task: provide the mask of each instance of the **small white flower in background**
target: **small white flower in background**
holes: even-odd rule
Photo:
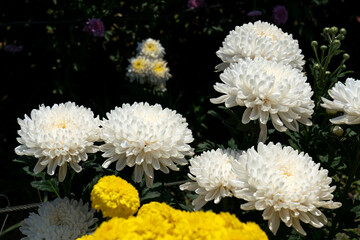
[[[308,223],[317,228],[323,227],[327,222],[327,217],[317,208],[323,208],[334,209],[340,207],[341,203],[332,201],[333,197],[331,193],[335,190],[335,186],[330,187],[331,180],[326,169],[320,168],[320,163],[316,164],[308,154],[298,152],[290,147],[282,147],[279,143],[275,145],[271,142],[267,145],[259,143],[256,151],[253,147],[242,153],[238,161],[233,161],[233,171],[237,174],[237,179],[231,183],[238,186],[234,191],[234,196],[247,201],[247,203],[241,205],[241,209],[246,210],[250,210],[255,209],[261,211],[265,210],[262,215],[264,219],[268,221],[269,228],[275,235],[282,220],[288,227],[293,226],[300,234],[307,235],[299,222]]]
[[[151,38],[147,38],[149,39],[144,40],[140,43],[138,43],[137,50],[137,51],[139,54],[140,55],[150,58],[158,59],[163,57],[165,53],[165,50],[158,40],[155,40]]]
[[[102,138],[105,144],[100,146],[100,150],[104,152],[102,155],[106,159],[102,166],[107,169],[112,162],[116,162],[116,171],[122,170],[125,166],[134,167],[134,176],[135,182],[141,182],[144,173],[145,171],[146,186],[151,187],[154,180],[154,170],[160,170],[165,173],[169,173],[169,169],[176,171],[180,170],[175,164],[184,165],[188,163],[184,156],[193,156],[193,150],[189,145],[193,140],[192,133],[183,117],[175,111],[167,108],[162,108],[160,104],[150,105],[147,103],[136,103],[132,104],[124,104],[107,113],[107,118],[102,121]]]
[[[195,191],[199,196],[193,201],[194,209],[198,210],[202,207],[209,201],[214,201],[217,205],[223,197],[232,197],[233,186],[230,184],[231,180],[235,180],[236,176],[232,170],[232,162],[236,160],[242,152],[229,149],[224,150],[220,149],[215,150],[213,150],[204,152],[199,156],[190,159],[190,164],[189,168],[190,172],[188,175],[192,182],[188,182],[179,186],[181,190]]]
[[[169,74],[169,69],[167,66],[167,62],[161,59],[156,59],[151,62],[150,72],[149,76],[150,80],[154,85],[159,87],[160,88],[165,88],[166,82],[171,76],[170,72]]]
[[[259,57],[285,64],[288,64],[297,69],[302,70],[304,63],[304,57],[301,53],[301,49],[299,49],[298,41],[293,39],[292,35],[284,32],[275,25],[265,22],[258,21],[254,23],[248,23],[241,26],[236,26],[235,30],[230,31],[229,35],[227,35],[220,48],[215,54],[224,62],[216,66],[216,71],[222,71],[230,65],[230,63],[235,63],[242,59]]]
[[[334,112],[339,111],[344,113],[343,115],[330,119],[330,122],[334,124],[347,124],[349,125],[360,124],[360,80],[355,79],[351,78],[346,78],[345,84],[341,82],[337,82],[334,87],[329,90],[329,95],[333,100],[331,101],[323,97],[322,98],[323,103],[320,105],[323,107]]]
[[[149,73],[150,68],[152,64],[150,60],[147,58],[143,56],[136,56],[138,57],[131,58],[129,61],[130,63],[127,69],[128,71],[126,74],[126,76],[128,76],[130,80],[130,82],[137,81],[141,83],[142,84],[146,81],[146,77]]]
[[[146,82],[154,86],[155,89],[163,91],[166,91],[166,81],[171,77],[167,63],[163,58],[165,51],[159,41],[150,38],[145,40],[138,44],[137,49],[137,55],[129,60],[131,64],[128,66],[126,76],[130,78],[130,82],[137,81],[142,84],[146,83]]]
[[[82,200],[78,201],[73,199],[69,200],[68,198],[58,198],[50,202],[44,202],[39,208],[37,213],[30,213],[29,217],[25,219],[21,222],[20,230],[26,237],[22,238],[22,240],[41,240],[45,239],[58,240],[74,240],[92,231],[91,226],[96,223],[98,219],[94,217],[94,210],[89,208],[88,203],[83,204]]]
[[[299,122],[308,126],[312,125],[310,119],[313,112],[314,103],[311,97],[313,94],[311,87],[303,73],[289,65],[285,65],[260,58],[241,60],[237,63],[231,65],[219,76],[223,83],[216,83],[213,88],[224,95],[217,98],[210,99],[211,103],[218,104],[225,103],[225,107],[243,106],[247,107],[242,116],[242,123],[246,124],[253,120],[259,120],[260,127],[259,142],[265,142],[267,135],[267,128],[266,124],[269,116],[276,130],[284,132],[287,128],[294,131],[299,131],[298,121]]]
[[[65,179],[68,163],[76,172],[80,172],[82,169],[79,163],[88,159],[88,153],[94,153],[98,151],[98,147],[93,144],[99,140],[100,132],[100,120],[97,116],[96,119],[92,111],[82,106],[78,106],[71,102],[56,104],[51,107],[42,105],[37,109],[32,110],[29,118],[26,114],[24,119],[17,119],[21,128],[18,132],[19,136],[17,140],[21,145],[15,148],[16,154],[21,155],[33,156],[39,159],[34,169],[35,174],[40,173],[46,166],[48,175],[54,175],[57,166],[59,166],[59,181],[61,182]]]

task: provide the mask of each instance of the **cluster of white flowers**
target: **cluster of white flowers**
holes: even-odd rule
[[[17,133],[21,136],[17,139],[20,144],[14,151],[19,155],[35,156],[38,160],[33,172],[39,173],[47,166],[49,175],[54,175],[56,167],[59,166],[59,180],[64,181],[67,170],[67,162],[77,172],[81,171],[80,161],[86,161],[89,153],[95,153],[100,149],[103,153],[105,160],[102,167],[107,168],[112,162],[116,162],[116,169],[120,172],[125,166],[134,167],[135,181],[141,182],[144,172],[147,186],[151,188],[154,178],[154,170],[160,170],[165,173],[169,173],[169,169],[176,171],[180,169],[175,164],[184,165],[188,163],[184,156],[193,156],[193,150],[189,145],[193,140],[192,134],[184,117],[174,111],[167,108],[163,109],[159,104],[151,105],[144,103],[124,104],[107,113],[107,119],[101,120],[94,118],[92,110],[76,106],[74,102],[55,104],[52,108],[43,106],[31,112],[31,119],[26,114],[24,120],[17,119],[21,129]],[[93,145],[96,141],[105,143],[100,146]]]
[[[30,213],[29,217],[25,219],[21,222],[20,230],[26,237],[22,238],[22,240],[40,240],[44,239],[59,240],[74,240],[92,231],[90,227],[96,223],[98,219],[94,217],[94,209],[89,209],[89,203],[83,204],[82,200],[77,201],[73,199],[69,200],[68,198],[58,198],[53,201],[45,202],[40,206],[37,213]]]
[[[189,174],[190,181],[180,186],[181,190],[194,191],[199,195],[193,202],[195,210],[201,209],[207,202],[212,201],[216,204],[226,197],[236,197],[247,202],[241,205],[241,209],[263,211],[262,217],[268,221],[269,228],[275,236],[282,220],[288,228],[293,226],[300,234],[307,235],[299,222],[308,223],[320,229],[327,223],[327,218],[318,208],[334,209],[340,207],[341,203],[333,201],[335,186],[330,186],[332,180],[328,175],[328,171],[316,164],[308,154],[294,150],[290,147],[272,143],[264,144],[267,137],[267,122],[269,117],[275,129],[282,132],[288,130],[299,131],[299,122],[308,126],[312,125],[310,118],[313,113],[314,103],[311,99],[313,93],[302,70],[304,62],[296,40],[273,25],[259,21],[238,27],[228,35],[217,54],[224,62],[215,68],[224,72],[220,74],[221,83],[216,83],[214,89],[224,95],[210,100],[216,104],[224,103],[226,107],[242,106],[246,107],[241,120],[245,124],[253,120],[259,120],[260,131],[257,149],[253,147],[245,151],[226,149],[218,149],[205,152],[190,159]],[[175,111],[165,108],[158,104],[152,105],[143,102],[123,105],[112,110],[101,120],[90,110],[71,102],[67,102],[48,107],[42,105],[23,119],[17,119],[20,126],[18,141],[20,145],[14,151],[19,155],[26,155],[38,158],[33,172],[38,173],[47,168],[48,175],[54,175],[57,165],[60,169],[58,175],[60,182],[65,179],[68,163],[77,173],[82,170],[79,162],[88,160],[88,154],[101,151],[104,160],[101,167],[106,168],[115,162],[115,170],[120,171],[127,167],[134,167],[134,182],[141,182],[145,174],[146,187],[152,187],[154,180],[154,169],[167,173],[180,170],[178,166],[189,164],[186,158],[194,155],[194,149],[189,145],[194,140],[185,118]],[[90,227],[98,220],[93,217],[94,210],[88,211],[88,206],[74,200],[58,199],[44,204],[39,208],[39,214],[32,214],[22,222],[20,230],[26,237],[22,239],[74,239],[88,232]],[[136,80],[142,83],[148,81],[160,88],[165,88],[165,82],[170,76],[166,63],[162,58],[165,52],[159,41],[148,39],[138,44],[138,55],[131,59],[127,74],[132,81]],[[337,83],[329,92],[334,101],[322,98],[324,108],[344,112],[344,115],[331,119],[331,123],[360,124],[360,81],[350,78],[344,83]],[[98,147],[94,142],[101,142]]]
[[[129,60],[130,63],[127,69],[127,75],[131,82],[137,81],[143,84],[147,82],[154,86],[156,88],[165,91],[166,89],[166,82],[171,76],[169,68],[167,66],[167,62],[163,58],[165,50],[162,46],[159,41],[150,38],[145,40],[138,44],[137,49],[137,55]]]
[[[282,132],[288,129],[298,131],[298,122],[302,123],[308,126],[312,125],[310,119],[313,112],[314,103],[311,99],[313,93],[309,84],[305,76],[301,71],[304,64],[303,57],[297,41],[292,38],[292,35],[285,33],[276,26],[265,22],[257,21],[258,22],[245,24],[242,26],[237,26],[225,39],[221,48],[217,52],[217,56],[224,62],[215,67],[219,71],[225,70],[220,76],[222,83],[216,83],[214,87],[216,91],[225,95],[210,100],[215,104],[225,103],[226,107],[242,106],[246,107],[242,120],[244,124],[258,119],[260,127],[259,142],[265,142],[267,137],[267,123],[269,116],[275,129]]]
[[[199,196],[193,201],[195,211],[201,208],[208,202],[213,201],[217,204],[225,197],[235,197],[246,201],[240,208],[244,210],[256,210],[263,211],[263,218],[268,221],[269,228],[275,236],[282,220],[288,228],[293,226],[300,234],[307,235],[299,222],[308,223],[315,227],[322,228],[327,222],[327,218],[318,208],[334,209],[341,206],[341,202],[334,202],[332,193],[336,187],[330,187],[331,179],[328,175],[328,171],[316,164],[308,154],[294,150],[290,147],[272,143],[265,145],[267,134],[267,122],[269,117],[275,129],[282,132],[288,130],[299,131],[299,122],[307,126],[313,125],[310,119],[313,113],[314,102],[311,98],[313,94],[311,87],[302,71],[304,63],[302,54],[297,41],[277,27],[268,23],[259,21],[254,23],[248,23],[231,31],[216,54],[224,62],[216,66],[216,71],[223,71],[220,75],[221,83],[216,83],[214,89],[224,95],[210,100],[214,104],[224,103],[226,107],[242,106],[246,107],[242,116],[242,123],[246,124],[253,120],[258,120],[260,125],[260,132],[256,151],[254,147],[244,151],[228,149],[224,150],[218,149],[205,152],[200,155],[190,159],[189,174],[190,181],[180,186],[181,190],[195,191]],[[355,124],[360,122],[360,103],[358,98],[360,91],[360,82],[349,78],[345,85],[339,82],[330,92],[333,102],[323,98],[323,107],[338,111],[344,111],[345,115],[332,119],[333,123]]]
[[[331,180],[327,170],[320,168],[320,164],[315,164],[310,156],[302,152],[300,153],[290,147],[282,147],[279,143],[275,145],[271,142],[267,145],[260,142],[257,147],[257,152],[254,147],[242,152],[228,149],[225,151],[220,149],[209,151],[190,159],[190,172],[189,177],[192,181],[179,186],[181,190],[195,191],[199,196],[192,202],[196,211],[213,199],[215,203],[219,203],[221,198],[234,196],[248,202],[240,206],[244,210],[250,210],[255,209],[263,212],[263,218],[268,221],[269,228],[275,235],[282,220],[288,227],[292,226],[301,234],[306,235],[299,222],[308,223],[317,228],[323,227],[327,222],[327,217],[317,208],[325,208],[332,209],[340,207],[341,203],[332,201],[333,197],[331,193],[335,190],[335,186],[330,187]]]

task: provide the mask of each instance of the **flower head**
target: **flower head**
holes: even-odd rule
[[[151,62],[150,72],[149,77],[150,75],[150,81],[151,81],[153,85],[158,86],[161,88],[165,88],[166,82],[171,76],[170,72],[169,74],[169,69],[167,66],[167,62],[161,59],[156,59]]]
[[[25,219],[21,222],[20,230],[26,237],[22,240],[39,239],[43,239],[64,240],[75,239],[90,232],[91,231],[90,227],[98,220],[92,216],[95,214],[93,209],[89,210],[88,203],[83,204],[82,200],[78,201],[66,198],[62,199],[58,198],[53,201],[43,203],[39,208],[37,213],[30,213],[29,217]]]
[[[105,33],[105,29],[104,24],[101,19],[95,18],[90,18],[85,24],[83,28],[83,31],[88,33],[96,37],[103,37]]]
[[[239,152],[229,149],[226,150],[218,149],[205,152],[200,155],[190,159],[190,167],[189,165],[190,172],[187,176],[194,181],[180,185],[180,190],[186,190],[195,191],[199,196],[192,202],[195,207],[195,210],[198,210],[208,202],[213,200],[216,204],[220,202],[221,198],[232,196],[233,187],[229,183],[237,177],[232,171],[232,167],[231,162],[236,160],[240,155],[241,152]]]
[[[327,208],[332,209],[340,207],[341,203],[332,201],[333,197],[332,193],[336,187],[330,187],[331,179],[328,175],[328,171],[324,169],[320,168],[320,164],[315,164],[310,156],[302,152],[300,153],[290,147],[282,147],[279,143],[275,145],[271,141],[267,146],[262,143],[258,143],[257,152],[253,147],[244,152],[238,160],[233,162],[233,169],[238,178],[233,184],[239,186],[235,189],[234,196],[243,199],[248,202],[240,206],[244,210],[264,210],[263,214],[263,218],[268,221],[269,228],[275,235],[279,227],[281,219],[288,227],[292,226],[303,235],[307,235],[301,226],[300,221],[308,223],[315,227],[319,228],[323,226],[327,223],[327,217],[317,208]]]
[[[128,67],[128,72],[125,74],[130,78],[130,82],[137,81],[141,83],[142,84],[146,81],[151,65],[152,65],[150,60],[147,58],[143,56],[139,56],[132,58],[129,60],[130,64]]]
[[[289,65],[300,70],[302,70],[304,63],[304,57],[301,53],[301,49],[299,49],[298,41],[293,39],[291,34],[284,33],[281,29],[274,25],[266,22],[258,21],[254,23],[248,23],[241,26],[238,26],[227,35],[220,48],[215,54],[224,62],[216,66],[216,71],[222,71],[232,63],[238,62],[242,59],[259,57]]]
[[[246,124],[252,120],[258,119],[261,129],[259,137],[259,141],[265,142],[267,134],[266,124],[269,116],[276,130],[284,132],[287,128],[294,131],[298,131],[298,122],[309,126],[313,123],[309,119],[313,113],[314,103],[311,99],[313,93],[310,86],[306,81],[306,77],[298,70],[293,68],[289,65],[285,65],[260,58],[239,60],[239,62],[231,65],[219,76],[223,83],[216,83],[213,89],[225,95],[209,100],[215,104],[225,103],[225,107],[243,106],[247,107],[242,116],[242,123]]]
[[[272,17],[275,24],[278,25],[285,24],[287,22],[288,18],[288,12],[285,6],[278,5],[273,8],[273,13]]]
[[[164,56],[165,52],[165,50],[160,43],[159,40],[155,40],[151,38],[147,38],[149,39],[144,40],[140,43],[138,43],[137,52],[138,50],[139,55],[141,55],[150,58],[161,58]]]
[[[96,153],[98,149],[93,142],[98,141],[100,134],[100,119],[96,118],[91,110],[82,106],[78,106],[71,102],[56,104],[51,107],[41,105],[39,109],[33,109],[29,118],[26,114],[24,119],[17,119],[21,129],[17,133],[21,136],[16,139],[21,145],[15,148],[16,154],[21,155],[33,156],[39,159],[34,169],[35,174],[41,172],[47,165],[47,174],[54,175],[56,167],[59,166],[59,181],[64,181],[67,170],[67,162],[76,172],[80,172],[82,169],[79,163],[88,159],[88,153]]]
[[[169,168],[176,171],[180,169],[175,164],[186,165],[187,163],[185,156],[193,156],[193,149],[188,145],[193,141],[192,132],[187,126],[186,119],[174,111],[167,108],[163,109],[159,104],[151,105],[147,103],[136,103],[132,104],[123,104],[122,107],[117,107],[106,115],[108,119],[104,119],[102,123],[102,138],[105,144],[100,146],[100,150],[104,152],[102,156],[108,159],[101,165],[106,169],[112,162],[116,162],[116,170],[120,171],[126,166],[135,167],[134,174],[135,182],[141,182],[144,172],[147,186],[151,188],[154,178],[154,170],[160,170],[165,173],[169,173]]]
[[[206,6],[206,1],[204,0],[188,0],[188,8],[193,9],[200,7],[202,7]]]
[[[133,186],[125,180],[116,176],[112,175],[103,177],[95,184],[91,192],[91,196],[92,206],[97,211],[101,210],[104,217],[121,217],[126,218],[136,213],[140,205],[139,193],[134,186]]]
[[[334,111],[340,111],[345,113],[340,116],[330,119],[330,122],[334,124],[346,124],[350,125],[355,124],[360,124],[360,81],[352,78],[346,78],[345,84],[341,82],[337,82],[332,89],[329,90],[329,95],[333,100],[331,101],[327,99],[322,97],[322,102],[321,106],[327,109]]]
[[[151,202],[140,208],[136,217],[132,217],[125,219],[115,217],[108,221],[101,224],[99,228],[95,230],[93,235],[96,239],[111,240],[124,239],[122,240],[143,239],[148,239],[161,240],[170,239],[174,240],[187,239],[204,239],[223,240],[240,239],[233,236],[245,236],[241,239],[254,240],[268,240],[266,234],[261,230],[259,226],[254,223],[243,223],[238,220],[234,214],[224,213],[217,214],[210,211],[206,212],[188,212],[175,209],[164,203]]]

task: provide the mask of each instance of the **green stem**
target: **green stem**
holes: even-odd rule
[[[0,237],[1,237],[7,233],[11,231],[20,227],[21,223],[21,222],[18,223],[13,225],[6,229],[2,232],[1,231]]]
[[[50,180],[47,180],[55,194],[56,194],[58,198],[60,198],[60,194],[56,191],[56,188],[55,188]]]

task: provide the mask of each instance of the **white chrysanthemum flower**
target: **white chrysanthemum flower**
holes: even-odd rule
[[[227,35],[220,48],[215,54],[224,62],[216,66],[216,71],[221,71],[228,67],[232,63],[237,63],[240,59],[260,57],[269,60],[285,64],[288,64],[297,69],[302,70],[304,63],[304,57],[301,53],[301,49],[299,49],[298,41],[293,39],[292,35],[284,32],[275,25],[265,22],[258,21],[254,23],[248,23],[241,26],[236,26],[235,30],[230,31],[229,35]]]
[[[104,119],[102,123],[102,138],[105,144],[100,146],[100,150],[104,152],[102,156],[108,159],[101,165],[106,169],[112,162],[116,162],[116,170],[120,172],[126,165],[130,167],[135,166],[134,173],[135,182],[140,182],[144,173],[147,186],[151,188],[154,178],[154,170],[160,170],[165,173],[169,173],[169,168],[176,171],[180,169],[174,164],[185,165],[189,162],[184,157],[193,155],[193,150],[189,145],[193,140],[192,133],[187,124],[186,119],[174,111],[167,108],[163,109],[160,104],[150,105],[147,103],[136,103],[132,104],[123,104],[122,107],[117,107],[106,115],[108,119]]]
[[[340,207],[341,203],[332,201],[333,197],[331,193],[335,190],[335,186],[330,187],[331,180],[326,169],[320,168],[320,164],[315,164],[312,159],[308,154],[300,153],[290,147],[282,147],[279,143],[275,145],[271,142],[267,145],[259,143],[256,151],[253,147],[244,152],[237,161],[233,161],[233,170],[237,175],[237,180],[231,183],[238,186],[233,193],[235,197],[249,201],[240,207],[244,210],[250,210],[255,209],[260,211],[264,210],[263,214],[263,218],[268,221],[269,228],[275,235],[279,227],[281,219],[288,227],[292,226],[303,235],[307,235],[301,226],[300,221],[308,223],[317,228],[323,227],[327,222],[327,217],[317,208],[323,208],[334,209]]]
[[[332,111],[340,111],[345,113],[340,116],[330,119],[330,122],[334,124],[346,124],[351,125],[356,124],[360,124],[360,81],[352,78],[347,78],[345,84],[341,82],[337,82],[332,89],[329,90],[329,94],[333,101],[327,99],[322,97],[322,101],[324,102],[321,106]]]
[[[299,131],[298,122],[309,126],[313,124],[309,119],[313,113],[314,103],[311,97],[313,94],[310,84],[306,82],[306,78],[304,74],[288,65],[266,60],[262,58],[256,58],[253,60],[249,59],[241,60],[236,64],[232,64],[219,76],[223,83],[216,83],[213,89],[225,95],[209,100],[215,104],[225,103],[225,106],[229,108],[237,105],[246,107],[242,117],[242,123],[246,124],[252,120],[259,119],[260,129],[259,141],[263,142],[266,140],[267,132],[266,124],[269,116],[275,129],[282,132],[288,129],[295,131]]]
[[[190,172],[187,176],[194,181],[180,185],[180,189],[183,190],[195,191],[199,196],[193,201],[194,209],[198,210],[208,202],[214,200],[214,203],[218,204],[223,197],[232,197],[233,186],[230,184],[231,180],[235,180],[236,176],[232,170],[232,162],[237,160],[236,159],[240,156],[241,152],[230,149],[224,150],[218,149],[204,152],[200,155],[190,159],[190,167],[189,165]]]
[[[58,240],[74,240],[92,231],[90,228],[93,224],[97,222],[97,218],[94,218],[94,210],[89,208],[88,203],[83,204],[82,200],[78,201],[66,198],[62,199],[58,198],[53,201],[43,203],[39,208],[37,213],[30,213],[29,217],[25,219],[21,222],[20,231],[27,236],[21,239],[24,240],[41,240],[45,239]]]
[[[67,170],[67,162],[76,172],[80,172],[82,169],[79,163],[88,159],[88,153],[94,153],[98,151],[98,147],[94,145],[94,141],[98,141],[100,134],[100,120],[98,117],[94,118],[93,112],[85,107],[76,105],[72,102],[56,104],[51,107],[42,105],[37,109],[32,110],[30,118],[25,114],[25,119],[17,119],[21,128],[17,133],[21,136],[16,139],[21,145],[15,148],[16,154],[21,155],[33,156],[39,159],[34,169],[35,174],[40,173],[47,165],[47,174],[54,175],[56,167],[59,166],[59,181],[64,181]]]
[[[151,65],[151,61],[147,58],[143,56],[136,56],[138,57],[131,58],[129,61],[130,63],[127,69],[126,77],[127,76],[128,76],[130,80],[130,82],[137,81],[141,83],[142,84],[147,80],[147,76],[149,73],[149,72]]]
[[[140,43],[138,43],[137,50],[137,52],[141,55],[151,58],[161,58],[164,56],[165,52],[165,50],[160,43],[159,40],[156,40],[149,38],[145,40],[144,40]]]
[[[156,59],[152,61],[151,60],[151,65],[149,73],[150,73],[149,79],[152,84],[159,87],[161,89],[165,89],[166,82],[171,76],[169,68],[167,66],[167,62],[161,59]]]

